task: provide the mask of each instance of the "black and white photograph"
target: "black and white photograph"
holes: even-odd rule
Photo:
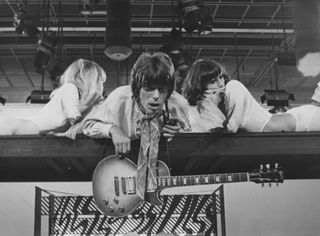
[[[0,0],[0,235],[13,236],[147,236],[151,235],[168,236],[320,236],[320,0]]]

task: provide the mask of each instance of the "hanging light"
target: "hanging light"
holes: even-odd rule
[[[265,94],[260,97],[261,101],[263,104],[266,100],[268,106],[272,106],[274,107],[270,110],[268,111],[271,113],[282,113],[288,110],[289,102],[289,100],[295,100],[294,95],[291,93],[289,93],[285,90],[276,89],[272,90],[273,89],[267,89],[266,91],[265,89]]]
[[[131,44],[131,23],[130,4],[130,0],[107,0],[106,5],[107,14],[106,19],[105,46],[104,52],[109,58],[116,61],[120,61],[124,60],[129,57],[132,53]]]

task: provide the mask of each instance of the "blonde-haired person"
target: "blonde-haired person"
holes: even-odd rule
[[[28,119],[14,119],[2,116],[0,119],[0,135],[12,135],[35,134],[43,134],[50,133],[68,137],[74,139],[77,133],[81,133],[81,126],[79,123],[85,114],[89,112],[93,105],[102,100],[103,96],[103,84],[106,79],[106,75],[102,67],[101,67],[95,62],[83,59],[78,59],[69,66],[62,75],[60,79],[60,86],[52,92],[50,101],[38,112]],[[5,122],[6,120],[10,122]]]

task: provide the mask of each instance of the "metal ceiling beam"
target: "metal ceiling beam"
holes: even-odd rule
[[[13,85],[11,81],[7,75],[6,73],[0,65],[0,70],[3,75],[5,79],[8,83],[10,86],[11,87],[13,87]]]
[[[17,56],[13,48],[10,48],[10,50],[12,54],[15,58],[16,60],[19,64],[23,70],[27,77],[29,82],[30,82],[31,86],[34,87],[35,87],[34,83],[31,78],[22,62],[21,61]]]
[[[219,60],[219,63],[221,63],[226,54],[228,50],[229,49],[225,48],[222,55]]]
[[[218,33],[250,33],[254,34],[258,33],[269,34],[283,34],[283,29],[266,29],[262,28],[258,29],[258,28],[254,29],[250,28],[212,28],[212,32],[207,34]],[[63,31],[66,32],[105,32],[105,27],[63,27]],[[172,28],[168,28],[148,27],[132,27],[131,30],[133,32],[171,32]],[[0,32],[15,32],[15,28],[13,27],[0,27]],[[286,29],[286,33],[294,33],[294,29]],[[49,27],[49,30],[58,31],[58,27]],[[182,31],[185,32],[184,28]]]
[[[247,56],[246,54],[245,59],[244,57],[239,65],[239,68],[242,67],[250,56],[253,50],[254,49],[250,49],[249,51],[248,49]],[[232,74],[232,76],[233,78],[236,72],[237,72],[237,68]]]
[[[245,6],[249,4],[253,5],[262,6],[276,6],[282,3],[280,0],[276,1],[264,1],[256,0],[252,2],[251,0],[245,1],[232,1],[224,2],[220,0],[205,0],[204,3],[205,6],[214,6],[218,5],[229,6]],[[131,4],[134,5],[146,5],[153,4],[148,0],[131,0]],[[173,0],[156,0],[155,5],[167,6],[171,6],[171,1]],[[63,4],[74,5],[80,6],[79,5],[81,2],[73,0],[63,0]],[[43,0],[28,0],[28,5],[34,4],[36,5],[43,4]],[[60,4],[58,3],[62,0],[51,0],[51,4]],[[290,6],[292,5],[291,1],[288,1],[283,4],[286,6]],[[8,4],[4,1],[0,1],[0,5],[6,5]]]
[[[96,16],[88,18],[83,14],[78,16],[72,16],[64,15],[63,17],[64,25],[68,26],[71,22],[77,23],[79,26],[79,23],[84,22],[84,25],[88,25],[89,22],[93,23],[96,22],[105,23],[105,16]],[[270,19],[264,18],[245,18],[241,17],[228,18],[222,17],[216,17],[212,20],[217,23],[237,23],[241,21],[243,23],[269,23]],[[149,26],[152,19],[152,23],[158,22],[171,24],[172,22],[171,17],[165,16],[152,16],[152,18],[144,16],[140,17],[132,15],[132,19],[131,19],[133,26],[135,22],[149,22]],[[1,15],[0,21],[2,24],[11,25],[13,20],[12,15],[6,16]],[[272,23],[283,24],[282,19],[276,19],[275,16],[272,19]],[[285,24],[292,24],[292,18],[285,18],[284,21]],[[84,18],[84,20],[80,19]],[[177,19],[174,20],[177,21]]]
[[[242,24],[245,19],[246,16],[250,8],[250,5],[247,5],[245,10],[242,16],[241,15],[241,20],[239,20],[238,25],[239,26]]]

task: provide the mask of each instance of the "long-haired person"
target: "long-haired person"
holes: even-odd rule
[[[207,59],[198,59],[192,65],[183,85],[183,93],[191,106],[189,116],[193,131],[198,132],[207,132],[214,128],[220,127],[224,127],[231,131],[235,132],[240,128],[250,132],[266,132],[289,131],[316,131],[320,130],[320,107],[315,105],[304,105],[293,108],[282,114],[271,114],[259,104],[241,82],[234,80],[230,80],[223,66],[213,60]]]
[[[75,138],[76,133],[80,132],[79,124],[76,130],[75,126],[92,107],[96,103],[102,100],[103,96],[103,84],[106,79],[106,75],[102,67],[101,67],[95,62],[83,59],[78,59],[70,65],[68,67],[62,75],[60,79],[60,86],[52,92],[50,101],[39,111],[30,118],[24,119],[8,117],[4,114],[0,114],[0,135],[12,135],[35,134],[58,133],[62,136],[66,136],[70,138]]]

